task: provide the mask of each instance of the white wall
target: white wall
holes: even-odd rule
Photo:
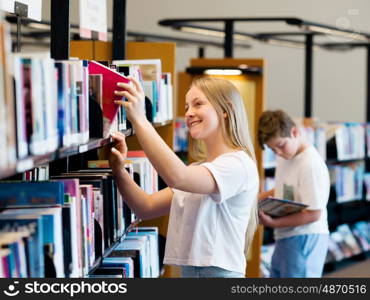
[[[127,26],[128,30],[196,38],[204,37],[179,33],[169,28],[157,25],[159,20],[169,18],[219,17],[288,16],[303,18],[310,21],[335,25],[347,25],[356,30],[370,32],[370,0],[354,0],[350,1],[338,0],[188,0],[127,0]],[[314,51],[313,113],[320,120],[365,121],[365,97],[366,53],[364,49],[358,49],[347,52],[331,52],[320,50]],[[266,59],[268,66],[266,72],[266,106],[271,109],[282,108],[295,117],[303,116],[304,80],[304,50],[251,42],[254,46],[250,49],[235,49],[234,57],[260,57]],[[269,24],[245,23],[237,25],[236,30],[253,32],[283,30],[295,30],[295,28],[273,23]],[[197,56],[197,47],[180,47],[177,52],[177,66],[180,71],[187,66],[189,59]],[[222,57],[224,51],[214,48],[207,48],[206,57]],[[77,22],[76,0],[73,0],[72,21]],[[111,22],[112,0],[108,0],[109,22]]]

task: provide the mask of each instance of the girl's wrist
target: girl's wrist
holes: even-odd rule
[[[115,177],[119,177],[123,178],[125,176],[125,172],[127,172],[124,166],[124,164],[121,165],[110,168],[112,169],[112,173]]]
[[[148,121],[146,117],[144,117],[146,118],[136,119],[132,121],[131,122],[134,128],[137,129],[137,128],[149,125],[151,125],[149,121]]]

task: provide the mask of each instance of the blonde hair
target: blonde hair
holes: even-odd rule
[[[242,97],[236,87],[230,81],[223,79],[211,77],[198,77],[193,80],[191,87],[195,87],[202,91],[205,96],[215,109],[220,122],[223,136],[228,146],[235,149],[243,150],[255,161],[255,156],[253,144],[250,136],[249,129],[248,120]],[[245,249],[247,250],[251,243],[258,224],[257,201],[257,197],[252,205],[246,236],[246,245]],[[191,157],[197,161],[203,161],[206,157],[206,151],[202,141],[193,139],[189,135],[189,150]],[[225,112],[228,118],[223,118]]]

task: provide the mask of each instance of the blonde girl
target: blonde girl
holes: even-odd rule
[[[183,277],[244,277],[246,266],[245,251],[250,244],[257,225],[257,195],[259,183],[257,170],[254,160],[254,152],[249,133],[247,117],[241,96],[235,87],[227,80],[205,77],[195,79],[186,95],[185,118],[192,142],[191,155],[199,162],[186,166],[166,144],[145,117],[143,106],[145,98],[143,90],[139,82],[132,77],[133,87],[123,83],[118,84],[127,91],[116,91],[117,95],[125,97],[128,101],[115,101],[125,107],[127,115],[135,130],[138,139],[147,156],[168,187],[151,195],[146,194],[130,177],[123,166],[127,151],[124,136],[117,132],[112,135],[116,145],[111,150],[110,163],[120,191],[126,202],[140,219],[149,219],[169,214],[169,221],[164,262],[165,264],[181,266]]]

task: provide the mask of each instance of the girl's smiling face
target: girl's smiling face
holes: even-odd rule
[[[185,120],[190,133],[192,138],[197,139],[206,139],[213,136],[220,128],[220,124],[219,119],[217,113],[215,109],[203,93],[199,88],[192,86],[186,95],[185,114]]]

